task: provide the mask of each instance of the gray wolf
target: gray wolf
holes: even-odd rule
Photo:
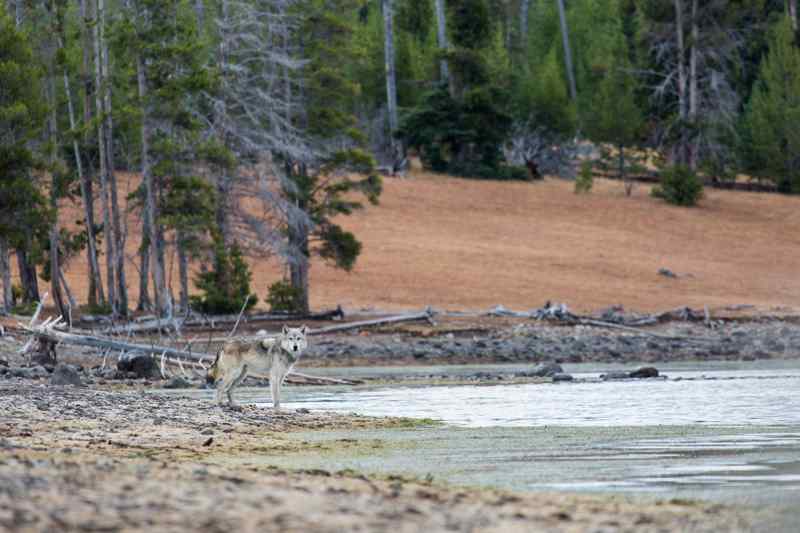
[[[216,402],[222,407],[226,394],[230,408],[238,409],[232,394],[234,388],[240,384],[248,375],[269,379],[274,409],[280,409],[280,389],[285,378],[307,347],[307,327],[291,328],[284,326],[280,335],[273,338],[263,338],[252,341],[233,340],[226,343],[218,353],[207,375],[207,381],[215,384],[217,389]]]

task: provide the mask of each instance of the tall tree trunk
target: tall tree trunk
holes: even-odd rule
[[[3,287],[2,294],[2,308],[4,312],[9,312],[13,305],[13,298],[11,276],[11,272],[9,260],[9,249],[7,241],[4,236],[0,236],[0,278],[2,278]]]
[[[308,234],[304,232],[290,229],[289,234],[289,242],[290,248],[299,252],[296,257],[291,260],[289,264],[290,268],[290,278],[291,286],[300,291],[300,295],[297,312],[302,313],[308,313],[310,309],[309,296],[309,261],[310,255],[308,239]]]
[[[35,264],[31,263],[27,250],[31,249],[32,242],[29,235],[25,235],[23,247],[16,250],[18,269],[23,292],[23,303],[28,304],[34,302],[38,302],[40,298],[39,293],[37,272]]]
[[[202,34],[205,24],[205,11],[204,0],[194,0],[194,7],[196,18],[197,29],[199,34]]]
[[[65,293],[68,302],[71,309],[77,309],[78,305],[69,285],[64,275],[63,267],[59,273],[60,282]]]
[[[105,35],[105,24],[106,20],[105,5],[105,0],[98,0],[99,20],[99,44],[101,51],[102,62],[101,66],[104,85],[102,86],[103,116],[105,139],[105,146],[106,168],[109,190],[113,238],[114,242],[112,247],[116,288],[115,286],[116,299],[115,314],[122,316],[127,316],[128,310],[127,286],[125,272],[124,256],[125,246],[124,237],[121,227],[121,218],[118,197],[117,183],[114,165],[113,136],[113,128],[108,44]],[[109,261],[113,259],[109,257]]]
[[[222,168],[217,174],[215,182],[217,197],[215,219],[218,230],[226,247],[230,246],[232,239],[230,223],[232,184],[232,177],[229,168]],[[220,39],[218,54],[218,68],[220,73],[221,103],[219,107],[215,108],[214,123],[217,129],[219,138],[222,144],[226,146],[225,139],[227,128],[226,122],[228,118],[227,101],[227,51],[225,37]],[[219,15],[224,25],[229,25],[229,0],[221,0],[219,7]]]
[[[15,21],[16,27],[20,27],[22,25],[24,14],[24,9],[23,0],[14,0],[15,5],[14,6]]]
[[[94,208],[93,166],[89,162],[80,185],[86,221],[87,241],[87,257],[90,268],[89,277],[89,294],[88,301],[91,306],[96,305],[105,306],[105,295],[98,255]],[[82,42],[82,52],[81,75],[83,90],[83,125],[89,124],[92,119],[92,79],[91,68],[93,41],[89,27],[93,19],[93,11],[92,0],[80,0],[80,7]],[[84,141],[88,146],[90,139],[90,130],[84,129]],[[74,125],[70,126],[74,129]]]
[[[797,33],[798,29],[798,4],[797,0],[786,0],[786,9],[787,13],[790,18],[793,30]]]
[[[144,213],[147,218],[146,228],[150,231],[147,236],[150,246],[150,256],[153,275],[156,310],[160,317],[168,317],[172,315],[171,302],[167,292],[163,254],[163,246],[159,229],[156,222],[157,218],[157,200],[155,186],[151,167],[149,147],[150,139],[150,124],[147,86],[143,61],[140,55],[137,59],[137,69],[138,91],[142,109],[142,127],[141,131],[142,157],[142,174],[145,187],[145,208]]]
[[[396,139],[395,134],[398,128],[398,118],[397,101],[395,55],[394,51],[393,6],[393,0],[382,0],[383,7],[384,27],[384,46],[387,101],[390,136],[390,144],[392,155],[392,164],[393,168],[397,167],[403,156],[399,141]]]
[[[103,232],[106,248],[106,261],[108,302],[116,315],[118,309],[115,282],[115,267],[114,242],[111,219],[109,181],[108,163],[105,128],[106,122],[103,118],[103,111],[104,107],[102,95],[103,91],[102,66],[102,47],[100,39],[100,29],[102,17],[100,3],[94,16],[93,35],[93,44],[95,75],[95,106],[96,112],[99,117],[97,137],[100,166],[101,190],[101,201],[103,221]]]
[[[181,231],[177,231],[176,242],[179,266],[179,280],[180,284],[179,295],[179,305],[182,313],[188,314],[189,308],[189,294],[188,271],[188,256],[186,252],[185,237]]]
[[[55,216],[50,228],[49,242],[50,246],[50,273],[51,293],[57,313],[62,316],[69,326],[71,326],[71,317],[65,305],[61,288],[61,270],[59,253],[60,241],[58,210],[59,174],[58,167],[58,146],[57,115],[58,109],[56,99],[56,83],[55,56],[58,48],[55,44],[54,35],[50,34],[52,53],[47,60],[47,101],[49,110],[48,131],[48,139],[50,147],[49,162],[51,178],[50,200]],[[57,35],[55,30],[56,12],[55,6],[51,4],[51,31]]]
[[[698,146],[699,139],[697,134],[698,108],[698,72],[697,72],[699,32],[698,9],[698,0],[692,0],[691,25],[691,34],[689,88],[689,107],[688,118],[694,133],[694,138],[691,143],[690,148],[690,152],[688,160],[689,166],[693,169],[697,168]]]
[[[152,302],[149,295],[150,254],[151,245],[149,240],[151,233],[149,223],[149,217],[146,212],[148,208],[147,202],[145,202],[143,213],[143,226],[142,237],[143,241],[139,248],[140,261],[139,284],[139,295],[137,309],[138,311],[152,310]]]
[[[530,0],[521,0],[520,5],[520,24],[519,47],[521,52],[524,51],[527,46],[528,40],[529,16]]]
[[[435,7],[437,23],[437,38],[439,50],[443,53],[447,51],[448,45],[446,30],[446,15],[444,3],[444,0],[435,0]],[[440,61],[440,81],[445,82],[449,81],[449,68],[446,58],[442,58]]]
[[[85,212],[86,223],[89,272],[88,277],[89,284],[88,301],[90,307],[94,307],[98,304],[97,287],[102,285],[97,257],[93,223],[93,216],[90,212],[92,204],[90,197],[90,192],[87,186],[87,179],[83,167],[79,145],[77,138],[73,137],[72,146],[78,175],[78,179]],[[64,86],[68,107],[70,129],[74,133],[76,129],[76,121],[68,72],[65,67],[63,73]],[[58,44],[63,49],[63,41]]]
[[[569,38],[569,33],[564,3],[564,0],[557,0],[562,38],[565,61],[565,65],[569,88],[570,98],[574,103],[577,99],[577,93],[576,84]]]
[[[687,152],[686,123],[688,106],[687,105],[687,76],[685,62],[685,54],[686,54],[684,33],[683,0],[674,0],[676,23],[676,29],[678,77],[678,101],[681,132],[677,153],[676,162],[680,164],[688,164]]]

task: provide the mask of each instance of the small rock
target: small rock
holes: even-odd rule
[[[163,385],[163,388],[170,389],[183,389],[191,387],[191,383],[184,378],[179,376],[174,376],[176,377],[171,378],[167,383]]]
[[[299,408],[295,411],[298,413],[303,414],[309,414],[310,412],[310,410],[306,408]]]
[[[564,373],[559,373],[552,376],[553,382],[566,382],[571,381],[574,379],[572,375]]]
[[[158,365],[155,359],[149,355],[141,354],[134,354],[127,357],[120,358],[117,364],[117,370],[127,373],[130,378],[159,378],[160,376]]]
[[[9,374],[15,377],[18,377],[26,379],[34,379],[41,378],[49,376],[48,371],[43,367],[38,365],[31,367],[13,367],[9,369]]]
[[[658,271],[659,274],[666,277],[671,278],[677,278],[678,276],[673,272],[669,269],[665,268],[660,268]]]
[[[212,429],[208,428],[201,431],[201,433],[199,434],[208,436],[209,435],[214,435],[214,431]]]
[[[82,382],[81,378],[76,368],[71,365],[61,363],[56,366],[50,378],[50,385],[63,386],[67,385],[80,386]]]
[[[554,363],[544,363],[536,366],[530,373],[530,375],[538,377],[552,377],[558,374],[563,373],[563,369],[560,364]]]
[[[628,372],[620,371],[612,371],[605,374],[601,374],[599,379],[606,380],[613,380],[628,379],[630,376]]]
[[[204,447],[206,447],[210,446],[213,442],[213,437],[209,437],[203,444]]]
[[[639,379],[659,377],[659,371],[654,367],[642,367],[634,371],[629,374],[629,377]]]

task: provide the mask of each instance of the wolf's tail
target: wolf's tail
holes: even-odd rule
[[[206,378],[206,382],[208,385],[212,385],[216,383],[217,379],[218,368],[218,364],[220,357],[222,353],[221,349],[217,354],[215,360],[209,368]]]

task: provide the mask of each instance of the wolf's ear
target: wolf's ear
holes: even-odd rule
[[[287,335],[289,331],[289,328],[285,325],[284,325],[282,330],[282,334],[285,335]]]
[[[303,335],[307,335],[309,330],[309,329],[306,325],[302,325],[304,326],[301,326],[301,332]]]

